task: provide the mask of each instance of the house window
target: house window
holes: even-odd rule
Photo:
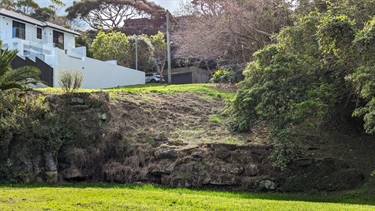
[[[57,47],[61,49],[64,49],[64,33],[59,32],[57,31],[53,31],[53,42],[55,45],[55,47]]]
[[[24,39],[26,38],[25,33],[25,25],[26,24],[15,21],[13,21],[13,38],[17,38]]]
[[[38,39],[42,39],[42,29],[41,28],[37,28],[37,37]]]

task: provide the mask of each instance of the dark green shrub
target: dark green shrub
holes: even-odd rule
[[[44,96],[38,93],[3,92],[0,95],[0,136],[0,180],[13,180],[13,165],[15,153],[25,149],[30,155],[36,155],[47,151],[56,154],[63,144],[73,138],[69,129],[69,125],[66,125],[63,117],[52,111],[48,105],[44,101]]]

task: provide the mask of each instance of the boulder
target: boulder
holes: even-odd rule
[[[276,188],[276,186],[274,182],[270,180],[261,180],[259,183],[259,189],[262,190],[270,191],[271,190],[275,190]]]
[[[175,165],[175,164],[170,162],[166,160],[163,160],[163,161],[156,163],[149,167],[149,173],[154,175],[171,174],[174,169]]]
[[[212,169],[217,173],[225,174],[240,175],[244,170],[244,168],[243,167],[239,165],[227,164],[216,164],[216,166]]]
[[[166,148],[160,148],[155,151],[154,155],[156,158],[157,159],[175,159],[179,157],[183,154],[180,150],[176,149]]]
[[[203,180],[202,184],[205,185],[226,186],[241,186],[241,179],[237,177],[225,175],[206,175],[206,176]]]
[[[56,184],[58,181],[58,172],[56,171],[45,171],[44,174],[44,181],[49,184]]]
[[[81,171],[77,168],[73,166],[71,166],[71,167],[67,169],[62,172],[61,173],[62,177],[64,180],[75,181],[80,181],[84,179],[85,178]]]
[[[247,164],[246,166],[245,164],[244,171],[244,175],[247,176],[257,176],[260,172],[258,165],[252,164]]]

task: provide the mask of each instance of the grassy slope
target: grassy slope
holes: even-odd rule
[[[184,92],[200,94],[207,95],[213,97],[217,97],[228,100],[232,99],[236,93],[225,91],[215,87],[215,85],[211,84],[191,84],[179,85],[157,84],[146,84],[144,85],[138,85],[122,87],[107,89],[80,89],[79,92],[92,92],[101,91],[113,93],[119,92],[136,93],[160,93],[171,94],[175,93]],[[40,91],[48,93],[63,93],[62,89],[58,88],[41,88]]]
[[[313,198],[291,197],[269,194],[254,194],[234,193],[210,191],[199,191],[183,189],[170,189],[160,188],[148,185],[144,186],[132,186],[100,184],[96,186],[95,185],[80,185],[51,187],[23,186],[0,186],[0,210],[341,210],[375,210],[375,206],[331,203],[326,203],[331,199],[325,198]]]

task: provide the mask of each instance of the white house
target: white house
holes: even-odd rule
[[[75,37],[81,35],[74,31],[49,22],[42,22],[21,14],[3,9],[0,9],[0,38],[3,42],[2,48],[8,48],[12,50],[18,50],[18,56],[28,61],[43,62],[54,70],[51,75],[52,78],[50,84],[55,87],[59,86],[58,81],[59,75],[64,71],[80,71],[85,77],[81,88],[105,88],[128,85],[141,84],[145,84],[145,73],[133,69],[120,66],[113,62],[105,62],[86,57],[86,47],[75,48]]]

